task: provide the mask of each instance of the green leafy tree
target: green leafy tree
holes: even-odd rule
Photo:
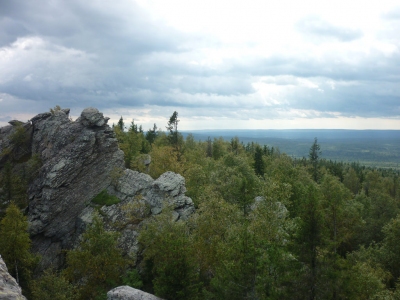
[[[198,278],[199,274],[194,254],[194,249],[190,240],[188,227],[184,221],[175,222],[172,217],[172,210],[166,209],[163,213],[157,216],[146,225],[145,229],[140,232],[139,241],[143,247],[143,265],[147,266],[146,270],[147,276],[151,281],[156,295],[161,297],[165,297],[171,299],[198,299],[200,286]]]
[[[27,289],[31,276],[32,271],[38,261],[38,257],[30,252],[31,243],[28,232],[28,223],[27,218],[23,215],[18,207],[13,202],[7,208],[5,217],[1,220],[0,235],[0,252],[5,262],[9,269],[11,275],[14,276],[23,289]]]
[[[384,237],[382,245],[382,260],[386,268],[386,269],[390,271],[393,277],[393,282],[396,282],[400,277],[400,243],[399,239],[400,235],[400,213],[396,218],[392,219],[389,223],[384,226],[383,229]]]
[[[226,153],[227,155],[227,146],[225,142],[222,137],[220,138],[214,138],[212,145],[212,156],[214,160],[217,160],[224,156]]]
[[[117,242],[118,235],[113,232],[106,231],[99,215],[95,214],[93,218],[93,222],[84,234],[78,248],[67,252],[66,260],[67,264],[64,274],[67,279],[79,286],[80,299],[94,299],[120,283],[121,276],[125,263],[121,251],[118,247]]]
[[[346,174],[345,172],[343,183],[354,195],[357,195],[359,193],[361,186],[360,180],[356,172],[353,168],[349,168],[347,172]]]
[[[33,300],[77,300],[79,296],[76,287],[69,282],[63,275],[58,274],[52,270],[46,270],[41,277],[33,281],[31,287]]]

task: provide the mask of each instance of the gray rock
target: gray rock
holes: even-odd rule
[[[185,183],[185,179],[180,175],[173,172],[168,171],[160,176],[157,180],[154,181],[151,188],[145,195],[145,199],[149,204],[152,208],[152,214],[159,214],[162,210],[163,206],[168,205],[172,205],[175,210],[179,215],[179,218],[186,219],[189,215],[193,213],[195,209],[192,199],[184,195],[186,191]]]
[[[0,254],[0,299],[3,300],[26,300],[26,298],[22,295],[22,291],[20,287],[17,283],[15,279],[10,275],[6,266]]]
[[[12,120],[8,122],[10,125],[15,126],[21,125],[24,124],[24,123],[18,120]]]
[[[82,112],[80,117],[77,121],[81,122],[84,126],[91,127],[100,127],[105,125],[109,119],[110,118],[104,118],[103,114],[98,111],[98,109],[91,107],[87,108],[85,108]]]
[[[131,287],[127,286],[122,286],[115,288],[108,292],[107,295],[107,300],[162,300],[162,299],[153,295]]]
[[[109,189],[110,193],[118,197],[119,199],[124,200],[129,199],[137,195],[144,190],[150,188],[154,181],[149,175],[128,169],[126,169],[121,176],[118,181],[117,185],[114,189],[112,188]]]
[[[41,262],[43,269],[51,264],[59,265],[62,249],[67,249],[74,246],[80,231],[76,224],[83,225],[77,219],[93,197],[112,183],[110,173],[116,168],[124,168],[123,152],[119,148],[113,131],[104,121],[103,126],[99,126],[99,115],[103,118],[101,113],[91,110],[82,113],[85,119],[96,123],[95,127],[85,125],[79,121],[72,122],[68,117],[69,110],[65,109],[53,113],[45,113],[32,118],[33,134],[31,147],[32,153],[40,155],[43,164],[37,177],[30,186],[28,191],[29,203],[28,218],[33,250],[47,259]]]

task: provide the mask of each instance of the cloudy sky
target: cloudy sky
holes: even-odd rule
[[[114,122],[122,115],[128,123],[133,119],[147,130],[155,123],[163,129],[174,110],[179,111],[180,129],[313,128],[385,129],[400,129],[400,0],[328,0],[125,0],[103,1],[61,0],[0,0],[0,126],[12,119],[26,120],[57,105],[70,108],[72,117],[77,118],[84,107],[95,106]]]

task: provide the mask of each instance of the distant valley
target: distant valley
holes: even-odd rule
[[[195,139],[205,141],[209,137],[212,139],[221,137],[227,141],[236,136],[245,145],[252,142],[271,147],[278,148],[280,152],[296,158],[306,157],[315,137],[318,138],[322,153],[321,158],[334,161],[353,162],[358,162],[362,165],[381,168],[389,168],[400,169],[400,130],[321,130],[310,129],[276,130],[215,130],[195,130],[182,132],[185,137],[191,132]]]

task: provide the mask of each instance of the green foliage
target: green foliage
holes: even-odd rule
[[[149,145],[152,145],[156,139],[158,135],[157,128],[156,124],[154,123],[153,129],[149,129],[146,134],[145,136],[146,140],[151,144]]]
[[[265,168],[265,164],[263,158],[263,154],[262,150],[260,146],[257,146],[255,151],[254,158],[254,167],[256,175],[263,177],[264,176]]]
[[[14,277],[24,290],[28,288],[31,278],[32,271],[38,262],[39,258],[30,252],[31,244],[28,232],[28,223],[27,218],[23,215],[18,207],[13,202],[7,208],[5,217],[1,220],[0,227],[0,252],[9,270],[10,274]]]
[[[77,300],[79,297],[76,287],[71,284],[63,275],[57,273],[53,270],[46,270],[38,279],[34,280],[31,286],[33,300]]]
[[[147,277],[150,278],[156,295],[162,297],[173,299],[198,299],[200,286],[199,281],[199,275],[196,264],[194,253],[195,249],[191,246],[189,232],[187,225],[183,222],[176,222],[172,219],[171,210],[166,209],[162,214],[157,216],[146,225],[145,229],[141,231],[139,238],[140,243],[144,249],[142,266],[147,266]]]
[[[318,182],[319,180],[319,176],[320,176],[318,168],[319,166],[319,157],[321,152],[320,149],[320,145],[318,144],[317,137],[316,139],[315,137],[314,142],[309,151],[309,161],[310,159],[312,169],[311,170],[312,176],[315,182]]]
[[[119,203],[120,201],[116,196],[110,195],[108,194],[107,190],[102,190],[99,194],[94,197],[91,201],[96,204],[103,206],[104,205],[109,206]]]
[[[125,263],[120,250],[117,245],[118,234],[113,232],[106,231],[99,215],[95,214],[93,218],[93,222],[84,234],[78,248],[67,252],[66,259],[67,267],[63,274],[67,279],[77,285],[79,289],[80,299],[94,299],[120,283],[120,276],[124,267]]]
[[[125,128],[124,121],[123,122],[123,118],[122,115],[117,124],[117,126],[119,129],[119,130],[123,132]]]
[[[397,281],[400,277],[400,239],[399,241],[400,233],[400,214],[393,219],[383,227],[383,231],[384,237],[382,244],[382,259],[383,263],[393,276],[393,282]]]
[[[124,277],[122,279],[123,284],[137,289],[142,289],[143,287],[143,283],[140,275],[137,269],[133,269],[129,271],[128,271]]]
[[[399,173],[392,170],[374,170],[355,163],[349,164],[320,158],[321,148],[316,138],[311,148],[304,143],[305,154],[309,148],[309,158],[295,159],[279,151],[278,145],[269,146],[250,141],[245,145],[236,137],[228,141],[222,138],[201,142],[188,135],[185,142],[178,131],[178,115],[175,111],[169,121],[167,134],[160,131],[156,133],[156,126],[144,136],[133,121],[127,133],[114,128],[130,168],[147,172],[155,179],[168,170],[185,176],[187,192],[196,205],[196,212],[189,220],[174,222],[171,209],[147,221],[148,209],[140,200],[124,207],[126,223],[141,224],[140,242],[143,251],[139,270],[125,276],[127,281],[139,287],[143,281],[143,289],[169,299],[396,299],[400,293],[396,286],[399,276],[398,221],[400,193]],[[140,165],[138,158],[148,150],[152,161],[149,170]],[[329,154],[329,150],[324,142],[324,154]]]

